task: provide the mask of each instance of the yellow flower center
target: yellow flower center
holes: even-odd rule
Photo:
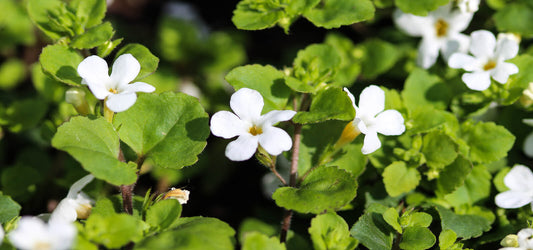
[[[496,67],[496,62],[492,61],[494,60],[490,60],[484,65],[483,69],[486,71],[490,70]]]
[[[178,188],[168,191],[164,196],[163,199],[185,199],[187,195],[184,191]]]
[[[33,247],[34,250],[50,250],[51,248],[51,246],[49,242],[36,242]]]
[[[262,128],[255,125],[254,124],[251,128],[250,126],[249,133],[255,136],[263,133]]]
[[[91,204],[79,204],[81,205],[75,208],[77,215],[77,219],[87,219],[89,216],[92,210],[92,208]]]
[[[114,94],[117,94],[118,92],[116,89],[110,88],[108,91]]]
[[[436,23],[435,24],[436,33],[437,37],[441,37],[446,36],[448,30],[448,26],[449,26],[447,22],[442,19],[438,19]]]

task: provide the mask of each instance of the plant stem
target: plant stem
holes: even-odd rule
[[[291,163],[290,173],[289,186],[294,188],[296,185],[298,167],[299,153],[302,124],[295,124],[294,136],[293,141],[293,149]],[[286,210],[282,221],[282,225],[280,235],[280,242],[286,242],[287,234],[290,228],[291,220],[293,212],[292,210]]]
[[[113,122],[114,112],[110,110],[107,106],[105,102],[105,99],[104,101],[104,118],[109,122],[112,124]]]
[[[286,180],[282,177],[276,169],[275,166],[275,164],[271,164],[269,167],[271,170],[281,182],[285,187],[287,184]]]

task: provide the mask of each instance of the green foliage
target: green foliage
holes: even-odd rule
[[[174,228],[158,234],[152,237],[147,238],[135,245],[135,249],[196,249],[234,249],[234,238],[235,231],[227,224],[215,218],[201,217],[185,217],[180,219],[174,224]]]
[[[517,33],[524,36],[529,37],[533,35],[533,30],[531,26],[526,24],[528,23],[523,20],[530,20],[533,16],[533,11],[532,6],[526,3],[517,2],[513,3],[508,3],[496,13],[493,17],[498,31],[503,32],[512,32]]]
[[[298,188],[288,187],[278,188],[274,193],[272,198],[275,200],[277,205],[282,207],[302,213],[311,213],[318,214],[327,211],[334,211],[339,209],[355,198],[357,187],[357,183],[354,179],[353,175],[336,167],[328,167],[322,166],[312,170],[302,182]]]
[[[360,49],[362,54],[361,62],[362,70],[362,75],[367,78],[373,79],[391,69],[400,58],[402,52],[397,47],[392,44],[382,40],[376,39],[371,39],[357,46],[357,49]]]
[[[251,65],[238,67],[230,71],[226,76],[226,80],[237,90],[243,88],[250,88],[256,90],[263,96],[264,102],[263,113],[273,110],[283,110],[286,106],[291,93],[289,88],[285,85],[284,74],[271,66]]]
[[[461,125],[461,132],[462,138],[467,143],[470,148],[470,159],[475,162],[484,163],[488,163],[499,160],[507,155],[507,153],[511,148],[515,140],[515,136],[508,131],[505,127],[497,125],[491,122],[485,123],[481,122],[475,123],[471,121],[467,121]],[[489,140],[492,143],[484,143]]]
[[[279,241],[280,240],[275,237],[269,237],[266,235],[262,234],[258,232],[251,232],[246,235],[246,236],[242,245],[242,249],[245,250],[285,250],[286,248],[284,243],[280,243]]]
[[[383,173],[383,181],[388,194],[393,197],[398,196],[402,194],[410,191],[416,188],[419,183],[421,178],[419,172],[415,168],[409,167],[403,162],[393,162],[392,164],[386,167]]]
[[[439,236],[439,245],[440,249],[446,249],[451,248],[457,239],[457,235],[453,230],[449,229],[445,230],[443,230]]]
[[[293,118],[294,122],[303,124],[323,122],[324,121],[333,119],[338,120],[351,121],[355,116],[355,111],[351,101],[345,92],[339,88],[330,88],[319,92],[313,99],[311,103],[310,110],[305,112],[298,112]]]
[[[166,199],[168,200],[163,200],[156,203],[149,207],[146,213],[146,223],[152,227],[156,228],[158,231],[162,231],[168,228],[173,228],[172,224],[178,220],[181,214],[182,207],[178,200],[174,199]]]
[[[25,66],[22,60],[16,59],[10,59],[0,64],[0,89],[7,90],[13,89],[15,87],[24,79],[25,75]]]
[[[375,10],[371,0],[323,0],[321,3],[310,9],[304,12],[303,16],[315,25],[319,27],[323,27],[328,29],[337,28],[343,25],[349,25],[353,23],[364,21],[373,18]]]
[[[116,57],[117,57],[123,54],[130,54],[134,56],[139,62],[141,66],[140,72],[139,73],[135,80],[139,80],[145,78],[151,74],[158,68],[159,58],[152,54],[149,49],[144,46],[140,44],[133,44],[129,44],[120,49],[117,53]]]
[[[437,206],[436,209],[438,212],[441,219],[442,231],[451,230],[460,238],[467,239],[480,236],[484,231],[488,231],[491,227],[489,221],[483,217],[476,215],[458,215],[454,213],[450,210],[443,207]]]
[[[398,0],[393,1],[395,2],[396,6],[404,12],[414,14],[414,15],[425,16],[431,11],[435,10],[439,7],[448,3],[450,1],[448,0],[432,0],[420,1]]]
[[[436,130],[431,132],[424,135],[423,140],[422,153],[425,155],[426,163],[430,168],[441,169],[450,164],[457,158],[458,154],[456,149],[456,145],[453,139],[442,131]]]
[[[131,165],[118,160],[120,148],[119,138],[112,125],[102,118],[92,120],[86,117],[74,117],[68,122],[59,127],[52,141],[52,145],[56,148],[67,152],[73,156],[86,170],[90,172],[96,177],[115,185],[130,184],[134,183],[137,177],[136,172],[136,164]]]
[[[354,224],[350,231],[352,236],[358,240],[363,245],[370,249],[392,249],[393,237],[394,228],[393,230],[382,217],[381,213],[371,211],[367,210],[363,215],[359,217],[358,221]]]
[[[337,249],[341,250],[348,249],[354,249],[357,244],[357,240],[351,237],[349,229],[347,224],[343,218],[334,213],[330,212],[325,214],[317,215],[311,222],[311,226],[309,230],[310,235],[313,242],[314,249],[320,250],[325,249]]]
[[[19,215],[20,209],[21,211],[21,206],[10,197],[6,195],[4,195],[0,193],[0,223],[4,224],[8,222],[12,219]]]
[[[45,115],[47,108],[47,106],[43,99],[36,98],[30,98],[26,99],[21,99],[17,100],[12,103],[4,109],[0,104],[0,125],[5,125],[10,131],[15,133],[27,130],[35,127]]]
[[[142,239],[144,227],[146,226],[143,221],[136,217],[122,213],[120,214],[113,214],[106,216],[95,214],[91,215],[87,220],[85,224],[85,232],[89,240],[103,245],[109,248],[118,248],[125,245],[131,241],[136,242]]]
[[[79,64],[83,59],[76,50],[68,47],[68,46],[56,44],[57,45],[49,45],[43,49],[39,59],[41,65],[44,72],[53,78],[57,80],[70,85],[77,86],[81,84],[81,78],[77,72],[77,68]]]
[[[341,59],[337,51],[331,46],[324,44],[315,44],[307,46],[304,50],[299,51],[293,63],[293,75],[304,84],[309,85],[314,88],[312,92],[314,93],[324,86],[322,85],[331,81],[332,80],[341,61]],[[295,88],[290,85],[288,86],[299,92],[298,88]]]
[[[19,44],[30,45],[35,42],[35,38],[33,34],[33,26],[31,21],[28,16],[28,14],[23,6],[19,1],[11,0],[5,0],[0,2],[0,9],[4,12],[0,17],[0,34],[0,51],[11,49]]]
[[[437,76],[433,75],[422,69],[417,68],[411,72],[405,82],[404,88],[401,94],[405,105],[408,109],[413,111],[422,106],[430,105],[437,109],[445,109],[451,100],[451,93],[448,86]]]
[[[482,165],[478,165],[473,167],[471,172],[469,173],[464,181],[464,185],[461,186],[451,193],[446,195],[445,198],[450,204],[456,207],[465,204],[472,205],[487,198],[490,193],[490,184],[491,174],[487,171],[486,167]]]
[[[447,194],[452,192],[458,188],[456,187],[462,186],[467,176],[472,170],[472,163],[463,157],[459,155],[452,164],[446,166],[440,173],[439,177],[437,181],[437,191],[442,194]]]
[[[87,30],[87,32],[73,38],[71,45],[73,48],[80,49],[88,49],[96,47],[101,45],[110,40],[114,34],[113,28],[109,22],[105,22],[97,26],[91,28]]]
[[[424,227],[407,227],[404,232],[402,236],[402,240],[399,246],[402,249],[428,249],[434,245],[436,241],[436,237],[428,228]]]
[[[209,134],[208,121],[207,115],[196,98],[180,93],[167,92],[159,95],[141,95],[134,106],[126,111],[116,115],[114,122],[115,127],[120,128],[118,130],[121,140],[133,149],[139,157],[152,160],[158,166],[177,169],[194,164],[198,160],[197,155],[202,151],[206,144],[206,139]]]

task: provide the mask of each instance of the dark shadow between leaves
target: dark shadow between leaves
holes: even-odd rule
[[[274,97],[281,98],[285,98],[289,96],[291,92],[289,88],[285,83],[285,79],[284,78],[281,78],[274,80],[274,84],[271,87],[271,92]]]

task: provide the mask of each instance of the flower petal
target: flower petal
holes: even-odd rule
[[[72,246],[76,238],[77,232],[76,228],[73,223],[62,221],[56,221],[50,220],[48,224],[49,238],[51,245],[51,249],[63,250],[72,249]]]
[[[353,106],[355,110],[357,110],[357,106],[356,105],[354,95],[348,90],[349,89],[345,87],[342,89],[346,92],[352,103],[352,107]]]
[[[137,98],[136,94],[134,93],[118,93],[120,94],[115,94],[107,96],[106,104],[109,109],[114,112],[121,112],[126,110],[130,108],[135,102]]]
[[[17,228],[12,231],[7,235],[12,245],[20,249],[34,249],[34,244],[41,241],[44,242],[48,242],[48,237],[47,228],[45,222],[36,217],[24,216],[19,220]]]
[[[156,90],[155,87],[149,84],[142,82],[134,82],[136,83],[128,84],[127,84],[121,87],[121,89],[119,89],[119,92],[124,93],[128,93],[141,92],[150,93],[155,91]]]
[[[464,81],[467,86],[467,87],[473,90],[481,91],[485,90],[490,86],[491,82],[490,77],[490,73],[485,71],[477,71],[479,72],[468,73],[464,73],[462,76],[463,83]]]
[[[229,143],[226,148],[225,153],[226,157],[233,161],[242,161],[250,159],[256,151],[258,144],[258,137],[247,134],[241,135],[235,140]]]
[[[77,217],[77,213],[76,210],[77,204],[73,199],[69,198],[63,198],[65,199],[61,200],[50,216],[50,221],[55,220],[61,220],[67,222],[72,222],[76,221]]]
[[[377,115],[380,112],[384,110],[385,102],[385,92],[376,85],[372,85],[367,87],[361,92],[360,97],[359,103],[356,115],[357,118],[364,116],[368,116],[373,117]]]
[[[95,55],[86,58],[79,64],[77,69],[78,73],[82,78],[82,84],[88,85],[91,91],[97,99],[104,99],[109,93],[106,85],[111,81],[108,74],[109,69],[107,64],[105,60]]]
[[[74,183],[72,185],[69,190],[68,195],[67,193],[67,198],[75,199],[80,191],[89,183],[94,179],[94,176],[92,174],[88,174]]]
[[[496,39],[494,35],[490,32],[485,30],[479,30],[471,33],[471,38],[470,51],[475,57],[480,58],[489,58],[493,56],[496,45]]]
[[[212,115],[210,128],[212,133],[216,136],[228,139],[236,136],[241,135],[248,133],[247,129],[247,124],[241,120],[234,114],[228,111],[220,111]]]
[[[282,129],[275,127],[269,126],[265,126],[267,127],[263,127],[263,133],[259,137],[259,143],[269,154],[274,155],[278,155],[285,151],[290,150],[292,146],[292,141],[290,136]]]
[[[533,174],[531,170],[527,167],[523,165],[515,165],[510,171],[504,178],[504,184],[512,190],[517,191],[526,192],[533,191]]]
[[[526,155],[531,158],[533,158],[533,133],[530,133],[525,139],[523,145],[523,150]]]
[[[393,18],[394,22],[399,29],[411,36],[419,37],[432,31],[431,22],[431,18],[419,16],[414,15],[402,12],[401,10],[397,9],[393,14]]]
[[[241,88],[231,96],[230,102],[230,106],[237,116],[238,116],[243,120],[251,122],[257,121],[261,115],[264,104],[263,98],[259,92],[255,90],[247,88]]]
[[[470,42],[470,38],[464,34],[458,33],[449,38],[444,44],[444,45],[441,49],[441,54],[447,63],[449,60],[451,55],[458,52],[459,53],[467,53]]]
[[[452,11],[446,18],[448,22],[449,26],[449,33],[456,33],[464,31],[469,25],[473,17],[473,13],[464,13],[460,11]]]
[[[117,58],[113,64],[112,72],[110,77],[115,86],[111,86],[118,89],[132,81],[136,78],[140,71],[140,64],[137,59],[130,54],[123,54]]]
[[[502,62],[498,63],[497,67],[492,70],[491,73],[492,78],[496,81],[502,84],[504,84],[507,82],[510,75],[518,73],[519,70],[517,66],[514,64],[506,62]]]
[[[379,114],[376,118],[374,127],[376,131],[384,135],[401,135],[405,130],[404,119],[400,112],[396,110],[386,110]]]
[[[531,228],[526,228],[521,230],[517,233],[519,245],[521,248],[528,249],[532,249],[533,247],[533,240],[531,236],[533,236],[533,229]]]
[[[495,200],[495,204],[499,207],[509,209],[514,208],[518,208],[526,205],[533,201],[532,200],[532,199],[523,192],[516,191],[510,190],[511,191],[506,191],[496,195]]]
[[[424,37],[420,43],[418,50],[417,61],[417,65],[425,69],[427,69],[434,65],[438,57],[441,45],[436,39],[428,37]]]
[[[496,54],[496,56],[502,60],[507,60],[513,58],[517,55],[519,50],[519,46],[517,42],[514,40],[507,38],[503,38],[498,41],[495,54]]]
[[[448,63],[449,67],[459,69],[457,68],[462,68],[468,71],[473,71],[479,68],[478,66],[477,59],[469,55],[468,55],[461,53],[456,53],[452,54],[448,61]]]
[[[282,121],[287,121],[291,119],[296,113],[295,111],[289,110],[273,110],[275,111],[271,111],[264,115],[260,117],[260,121],[259,123],[263,125],[272,125]]]
[[[369,131],[366,135],[365,133],[364,142],[361,152],[362,151],[363,154],[369,154],[375,151],[381,147],[381,143],[378,137],[377,132],[373,131]]]

